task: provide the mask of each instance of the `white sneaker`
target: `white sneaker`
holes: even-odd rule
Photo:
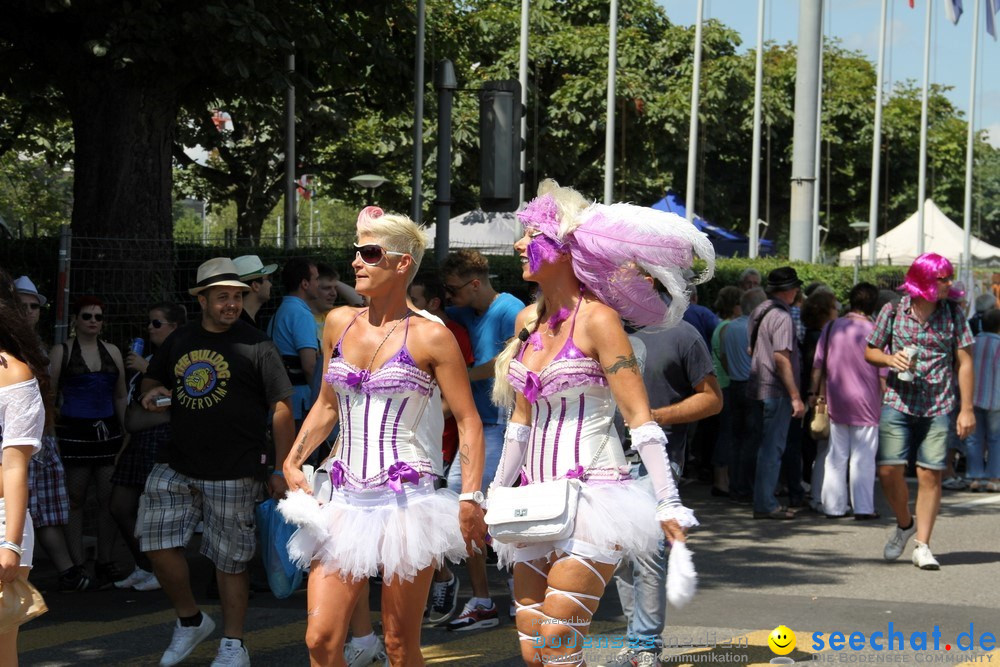
[[[153,573],[147,573],[147,577],[133,585],[132,589],[139,591],[152,591],[161,589],[162,587],[155,574]]]
[[[902,554],[908,541],[916,532],[916,526],[915,517],[911,517],[912,523],[910,529],[904,530],[897,525],[893,528],[890,537],[885,546],[884,551],[884,560],[897,560]]]
[[[120,589],[126,589],[131,588],[140,582],[148,578],[153,573],[143,570],[137,566],[127,577],[119,581],[114,582],[114,587]]]
[[[914,565],[924,570],[939,570],[940,566],[938,562],[934,557],[928,545],[919,541],[915,541],[915,546],[912,555],[912,561]]]
[[[240,640],[236,639],[222,638],[219,649],[215,659],[211,664],[211,667],[249,667],[251,663],[247,649]]]
[[[187,657],[199,643],[209,636],[215,630],[215,623],[208,615],[202,612],[202,620],[199,626],[186,627],[181,625],[179,619],[176,623],[170,643],[160,660],[159,667],[171,667],[179,663]]]
[[[344,647],[344,659],[349,667],[363,667],[369,665],[374,661],[384,661],[388,665],[388,661],[383,641],[376,636],[375,640],[371,645],[364,647],[355,639],[350,640]]]

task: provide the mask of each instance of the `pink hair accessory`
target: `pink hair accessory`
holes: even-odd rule
[[[553,196],[547,194],[536,198],[527,203],[524,209],[516,214],[523,225],[539,230],[544,234],[558,241],[559,237],[558,231],[560,226],[558,206]]]
[[[367,206],[361,210],[358,216],[358,222],[362,222],[362,219],[374,219],[384,216],[384,210],[377,206]]]

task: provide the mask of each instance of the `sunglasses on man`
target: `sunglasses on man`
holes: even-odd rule
[[[377,244],[366,244],[362,245],[354,244],[356,250],[356,254],[364,264],[371,266],[377,266],[384,259],[386,255],[402,256],[408,254],[403,252],[389,251]]]
[[[93,313],[86,312],[78,314],[82,320],[87,321],[93,319],[98,322],[102,322],[104,318],[103,314],[97,313]]]
[[[158,329],[160,328],[166,323],[157,319],[153,319],[148,322],[148,326],[153,327],[151,328]]]
[[[41,306],[39,303],[26,303],[28,304],[24,304],[27,308],[33,311],[36,310],[40,310]]]
[[[445,284],[443,287],[447,295],[453,296],[459,291],[477,279],[473,278],[466,282],[461,285],[456,286]]]

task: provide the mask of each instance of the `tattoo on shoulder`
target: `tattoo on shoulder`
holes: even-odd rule
[[[619,355],[616,362],[611,365],[604,368],[605,373],[609,375],[617,373],[620,370],[630,370],[638,374],[639,372],[639,363],[634,353],[627,356],[623,355]]]

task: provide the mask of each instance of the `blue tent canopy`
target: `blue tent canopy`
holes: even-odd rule
[[[710,223],[696,215],[693,218],[693,224],[701,231],[707,234],[715,248],[717,256],[732,257],[738,255],[742,257],[748,257],[749,239],[746,235]],[[653,204],[651,208],[674,213],[682,217],[686,217],[686,208],[676,193],[668,191],[665,197]],[[758,256],[770,256],[775,254],[775,243],[770,240],[760,240]]]

